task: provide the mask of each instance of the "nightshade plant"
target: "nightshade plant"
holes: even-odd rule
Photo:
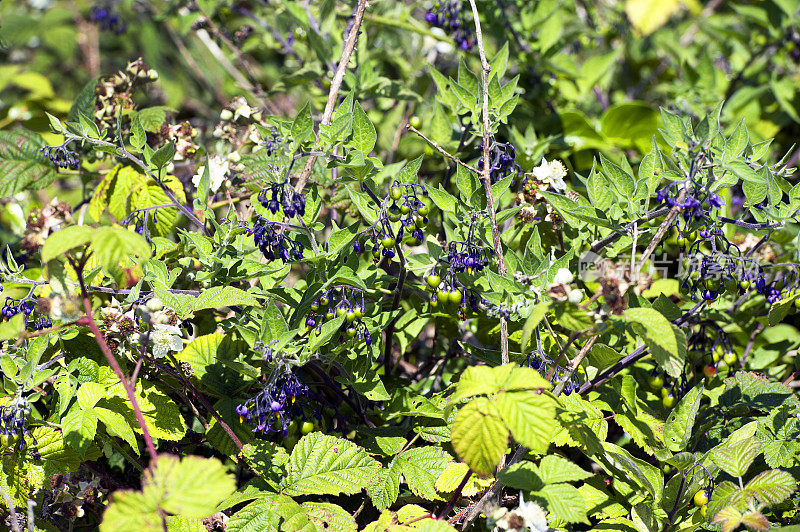
[[[798,157],[798,22],[797,2],[532,1],[346,2],[55,2],[0,3],[0,121],[0,455],[0,518],[9,530],[193,531],[396,530],[659,531],[795,529],[800,523],[800,363],[800,290]]]

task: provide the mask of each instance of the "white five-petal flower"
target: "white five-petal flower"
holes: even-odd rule
[[[154,324],[153,329],[150,334],[150,338],[153,348],[153,356],[156,358],[162,358],[166,356],[169,351],[181,351],[183,348],[182,334],[179,328],[173,325],[159,324]]]

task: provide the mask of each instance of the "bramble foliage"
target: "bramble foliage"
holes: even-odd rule
[[[800,362],[800,256],[798,159],[800,56],[800,11],[791,0],[560,2],[555,0],[402,2],[40,1],[0,3],[0,240],[0,428],[3,519],[10,530],[196,531],[201,530],[479,530],[582,531],[795,530],[800,523]]]

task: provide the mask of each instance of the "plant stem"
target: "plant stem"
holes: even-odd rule
[[[416,134],[442,155],[479,176],[481,172],[477,169],[459,159],[445,150],[436,142],[428,138],[414,127],[409,124],[406,124],[406,128]]]
[[[157,457],[157,452],[154,445],[153,440],[135,396],[135,389],[125,375],[104,339],[100,330],[96,322],[93,317],[93,312],[85,284],[83,280],[83,270],[84,264],[78,264],[70,258],[70,262],[76,272],[80,286],[86,315],[78,321],[82,325],[88,325],[95,338],[101,350],[108,361],[112,369],[121,382],[131,404],[137,421],[142,431],[146,446],[152,461]]]
[[[358,0],[358,4],[355,10],[353,23],[347,39],[344,45],[339,63],[337,69],[331,82],[328,98],[321,122],[321,125],[330,125],[331,119],[338,96],[341,85],[352,53],[358,40],[361,25],[367,4],[367,0]],[[303,169],[295,186],[295,190],[299,192],[302,191],[310,175],[316,160],[316,156],[311,156]]]
[[[460,483],[442,511],[438,514],[438,519],[444,519],[452,510],[457,500],[461,495],[463,489],[474,472],[470,469],[469,469]]]
[[[501,276],[506,277],[506,271],[497,222],[489,168],[490,154],[490,122],[488,96],[489,74],[491,68],[486,58],[478,9],[474,0],[470,0],[476,32],[476,39],[482,67],[481,84],[482,91],[483,153],[484,166],[481,175],[486,195],[487,206],[492,232],[493,241],[496,258],[498,262],[498,272]],[[506,319],[500,316],[501,332],[501,360],[504,365],[509,362],[508,343],[508,325]]]

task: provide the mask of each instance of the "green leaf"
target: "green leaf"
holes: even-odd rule
[[[42,248],[41,253],[42,262],[47,262],[65,254],[69,250],[82,246],[90,242],[95,234],[92,228],[84,226],[69,226],[50,235],[45,242]]]
[[[690,390],[681,400],[677,407],[669,416],[665,425],[664,432],[664,440],[671,451],[676,452],[685,450],[687,446],[693,430],[695,419],[699,409],[700,403],[702,398],[703,384],[699,384]]]
[[[711,457],[712,461],[727,473],[735,477],[744,475],[760,452],[760,443],[756,438],[752,437],[735,444],[729,447],[715,448],[712,452]]]
[[[462,374],[456,392],[449,398],[452,403],[478,395],[493,395],[501,391],[530,390],[549,390],[553,385],[541,376],[536,370],[511,363],[495,367],[483,366],[470,366]]]
[[[460,409],[453,423],[451,432],[453,447],[461,458],[469,465],[472,470],[481,475],[491,474],[497,466],[507,447],[509,431],[501,419],[501,415],[495,404],[484,398],[479,398],[472,401]]]
[[[375,145],[377,137],[376,131],[374,126],[359,103],[356,103],[353,110],[353,134],[351,143],[357,149],[366,156],[372,151]]]
[[[723,168],[731,172],[739,178],[746,182],[757,184],[762,184],[765,182],[765,178],[743,161],[734,160],[723,164]]]
[[[113,436],[119,437],[129,444],[133,450],[137,453],[139,452],[138,445],[134,431],[125,417],[118,413],[108,409],[100,407],[94,407],[93,411],[97,416],[100,421],[102,421],[108,433]]]
[[[797,488],[797,482],[789,472],[774,469],[761,472],[750,480],[744,488],[745,492],[752,495],[764,504],[776,504],[788,498]]]
[[[556,403],[550,395],[529,391],[521,392],[506,392],[498,394],[496,401],[497,410],[516,441],[526,446],[536,453],[545,453],[557,428],[555,417],[555,411]]]
[[[149,259],[152,253],[149,244],[141,235],[122,227],[117,226],[111,227],[106,226],[91,230],[92,234],[92,248],[99,264],[103,267],[105,271],[110,273],[120,266],[123,258],[133,254],[141,259]]]
[[[81,456],[85,456],[88,449],[94,439],[96,432],[98,418],[93,412],[81,409],[79,406],[74,406],[62,420],[61,425],[64,433],[65,441],[69,446],[79,451]]]
[[[584,480],[592,476],[592,473],[584,471],[581,467],[569,460],[557,455],[545,455],[538,466],[539,475],[545,484],[553,484],[563,482],[574,482]]]
[[[578,489],[568,484],[552,484],[546,486],[533,494],[541,496],[547,501],[547,508],[551,514],[558,518],[570,523],[581,522],[588,522],[586,515],[585,504],[583,497]]]
[[[142,480],[142,491],[132,491],[120,490],[114,492],[112,502],[107,509],[100,527],[101,532],[162,531],[162,517],[165,513],[179,515],[183,518],[194,519],[201,519],[213,514],[220,503],[235,491],[235,481],[218,459],[189,456],[182,459],[171,455],[161,454],[151,468],[146,470]]]
[[[634,148],[645,151],[650,142],[651,137],[657,132],[658,124],[658,114],[651,105],[641,102],[627,102],[612,106],[604,113],[601,122],[601,131],[613,144],[626,148]]]
[[[410,449],[398,455],[395,459],[398,463],[403,476],[410,489],[417,496],[430,500],[439,499],[434,486],[437,479],[453,458],[444,450],[436,446],[427,446]]]
[[[234,476],[228,473],[224,465],[217,458],[205,458],[197,456],[187,456],[180,459],[172,455],[160,454],[154,466],[145,471],[143,478],[143,493],[149,497],[157,496],[159,500],[158,507],[168,513],[196,518],[204,518],[214,513],[218,504],[233,493],[236,487]]]
[[[255,297],[242,289],[231,286],[214,286],[202,292],[195,302],[193,309],[194,311],[210,308],[218,308],[236,306],[258,306],[259,302]]]
[[[291,126],[291,133],[293,144],[296,147],[301,145],[307,138],[313,134],[313,120],[310,105],[307,101],[306,103],[298,112]]]
[[[87,410],[93,408],[100,399],[105,396],[106,388],[101,384],[94,382],[86,382],[77,390],[77,397],[78,403],[82,409]]]
[[[726,139],[723,157],[723,161],[730,161],[739,157],[747,146],[749,141],[749,137],[744,117],[739,122],[729,138]]]
[[[532,333],[544,317],[549,308],[549,304],[545,302],[541,302],[534,306],[523,327],[520,345],[521,352],[527,352]]]
[[[175,142],[171,141],[158,149],[152,156],[151,161],[157,168],[161,169],[171,162],[176,153]]]
[[[439,186],[438,190],[431,187],[428,188],[429,195],[432,201],[435,203],[438,208],[444,212],[455,213],[455,209],[457,202],[456,198],[445,191]]]
[[[131,131],[130,142],[132,146],[138,150],[141,150],[146,143],[146,134],[143,126],[142,125],[140,116],[137,112],[131,119]]]
[[[357,532],[357,526],[354,517],[348,512],[338,505],[328,502],[316,502],[308,501],[301,504],[302,509],[304,510],[309,522],[314,526],[317,532]]]
[[[367,487],[367,491],[369,496],[376,508],[383,510],[394,504],[399,494],[400,479],[402,474],[401,465],[396,456],[385,469],[384,467],[376,476],[374,482]]]
[[[636,323],[642,334],[642,338],[651,350],[659,365],[670,375],[677,378],[683,370],[683,362],[679,348],[678,338],[672,325],[661,313],[654,309],[641,307],[627,309],[623,315],[629,322]]]
[[[619,166],[605,158],[601,152],[600,157],[601,165],[606,175],[619,194],[626,198],[631,198],[635,189],[635,183],[633,177]]]
[[[52,162],[40,151],[45,145],[41,136],[33,132],[24,129],[0,130],[0,197],[10,197],[25,190],[42,190],[53,182],[57,174]]]
[[[281,492],[290,495],[308,495],[315,494],[322,495],[355,494],[372,483],[381,469],[380,463],[370,457],[364,449],[345,439],[314,432],[305,436],[297,443],[290,456],[288,473],[281,486]]]

